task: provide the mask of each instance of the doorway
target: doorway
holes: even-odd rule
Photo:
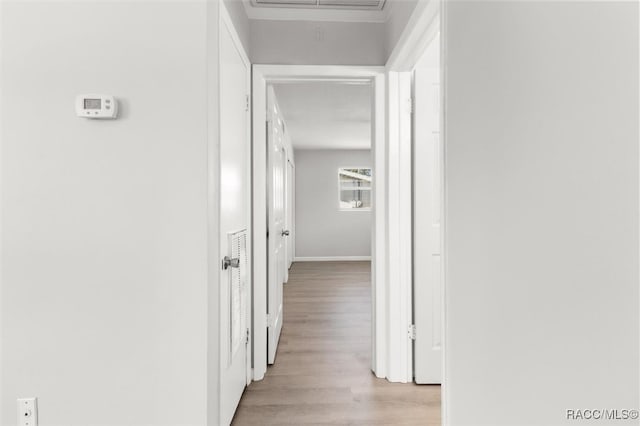
[[[275,65],[265,66],[255,65],[253,75],[253,129],[263,129],[268,120],[268,86],[275,84],[317,82],[368,85],[371,95],[371,122],[370,127],[372,159],[373,168],[379,176],[384,176],[384,157],[376,155],[376,147],[379,152],[384,152],[384,68],[380,67],[293,66]],[[275,301],[269,302],[268,232],[268,188],[263,176],[267,176],[268,158],[268,132],[254,131],[253,150],[253,179],[254,273],[253,372],[254,380],[261,380],[264,376],[268,364],[273,358],[268,342],[276,342],[275,333],[270,337],[269,324],[274,322],[269,313],[269,307]],[[384,324],[387,313],[384,304],[384,279],[375,279],[379,276],[384,277],[385,264],[384,259],[384,237],[384,212],[376,209],[375,202],[371,212],[373,217],[371,263],[372,286],[371,290],[372,332],[371,356],[372,360],[371,370],[381,377],[385,377],[386,335],[382,329],[375,326],[376,323]],[[376,185],[375,179],[371,186],[373,200],[384,200],[385,185]],[[278,299],[280,292],[275,288],[271,293]],[[334,179],[337,184],[338,175]],[[279,331],[273,327],[274,333]]]
[[[413,257],[412,208],[413,196],[412,153],[413,129],[412,72],[420,58],[439,30],[439,9],[436,4],[429,3],[428,7],[420,8],[418,25],[405,35],[399,43],[400,49],[392,55],[386,67],[259,65],[253,66],[253,181],[254,271],[253,380],[262,380],[267,369],[268,301],[267,278],[267,197],[264,179],[267,162],[266,132],[255,130],[265,128],[268,84],[319,81],[351,83],[370,83],[372,92],[372,120],[371,125],[373,168],[375,175],[372,185],[373,211],[371,263],[371,306],[372,320],[371,369],[376,376],[392,382],[409,383],[414,381],[414,339],[416,334],[413,299]]]
[[[273,364],[264,375],[250,386],[244,396],[234,422],[239,425],[323,422],[337,420],[372,424],[398,422],[439,422],[440,390],[408,384],[400,386],[387,380],[412,382],[412,370],[402,370],[403,364],[389,368],[387,354],[396,351],[384,346],[390,341],[387,327],[376,327],[376,308],[380,307],[383,315],[390,313],[387,289],[376,297],[374,283],[385,286],[389,279],[384,275],[375,277],[376,267],[386,267],[386,258],[376,258],[377,242],[384,250],[387,239],[384,233],[376,234],[375,227],[386,216],[386,160],[384,121],[375,122],[376,98],[384,100],[384,91],[375,92],[375,80],[352,78],[265,79],[266,98],[255,102],[256,93],[264,93],[254,70],[254,165],[266,164],[266,170],[254,169],[254,186],[266,181],[265,193],[258,193],[255,187],[253,195],[266,200],[266,217],[254,210],[254,221],[266,224],[267,239],[262,243],[266,249],[266,272],[269,281],[281,269],[279,251],[286,238],[295,237],[295,262],[285,285],[279,276],[274,290],[267,282],[266,347],[255,341],[255,355],[266,356],[266,364]],[[295,168],[296,227],[294,233],[283,238],[284,229],[277,206],[282,205],[281,171],[290,137],[295,139],[294,123],[288,120],[286,89],[302,91],[310,86],[325,92],[363,89],[367,94],[367,150],[321,149],[310,140],[306,149],[296,149],[292,158]],[[371,215],[375,218],[369,222],[368,256],[351,256],[347,246],[332,256],[320,247],[338,240],[330,224],[343,220],[352,222],[337,227],[343,234]],[[412,353],[406,325],[393,337],[404,344],[403,353]],[[293,111],[299,113],[301,108],[314,109],[315,98],[307,91],[304,105],[296,105]],[[255,150],[264,148],[266,153],[261,159]],[[315,133],[308,121],[304,127],[307,132]],[[328,97],[334,100],[343,94],[333,92]],[[381,330],[384,340],[376,340],[375,334]],[[354,113],[352,106],[339,114]],[[382,147],[376,146],[375,131]],[[360,402],[375,401],[374,407]],[[399,401],[411,401],[409,408]],[[256,118],[262,109],[268,113]],[[385,347],[383,351],[376,352],[377,346]],[[358,237],[348,237],[352,244]],[[260,274],[255,272],[257,286]]]

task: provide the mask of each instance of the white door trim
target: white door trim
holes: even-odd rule
[[[390,381],[405,383],[413,381],[412,341],[407,335],[412,322],[412,221],[411,138],[411,73],[390,71],[387,75],[387,135],[386,158],[387,184],[387,241],[388,253],[387,280],[389,284],[387,296],[388,322],[388,361],[387,377]]]
[[[372,84],[373,90],[372,151],[374,159],[374,175],[373,189],[374,193],[372,253],[374,254],[372,264],[372,307],[373,311],[372,358],[372,369],[378,377],[387,377],[387,312],[386,295],[388,291],[386,276],[386,225],[384,208],[376,208],[376,204],[384,207],[386,198],[385,179],[385,88],[384,67],[348,66],[276,65],[253,65],[253,72],[253,238],[253,275],[254,279],[253,298],[253,380],[260,380],[264,378],[267,366],[267,231],[265,218],[267,213],[265,176],[266,172],[266,134],[263,130],[266,122],[266,85],[271,82],[316,81],[352,82],[359,81]],[[406,329],[393,331],[400,332],[406,337]]]

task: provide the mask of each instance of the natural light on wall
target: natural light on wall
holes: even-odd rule
[[[372,180],[371,168],[340,168],[338,172],[339,174],[339,205],[341,210],[371,210],[371,178]]]

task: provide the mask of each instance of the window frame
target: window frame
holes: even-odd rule
[[[338,197],[338,211],[345,212],[371,212],[373,205],[373,168],[370,166],[340,166],[337,170],[337,181],[338,189],[337,193]],[[342,188],[340,176],[341,176],[341,170],[347,170],[349,169],[369,169],[371,173],[371,184],[368,190],[371,192],[371,199],[369,207],[357,208],[343,208],[341,196]]]

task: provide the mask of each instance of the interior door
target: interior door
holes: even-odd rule
[[[287,221],[288,225],[287,229],[291,232],[286,241],[287,243],[287,270],[291,268],[294,259],[295,241],[294,233],[295,219],[295,170],[293,162],[288,158],[287,165],[287,195]],[[288,275],[286,280],[288,283]]]
[[[267,104],[269,109],[267,126],[268,162],[267,173],[268,193],[268,364],[274,363],[283,321],[283,286],[285,274],[286,249],[284,240],[289,232],[286,228],[285,205],[286,194],[285,192],[286,154],[284,145],[283,120],[277,104],[273,88],[269,86]]]
[[[220,293],[220,370],[221,374],[220,405],[220,425],[230,424],[247,382],[248,340],[249,277],[247,254],[247,237],[251,215],[250,206],[250,166],[249,111],[246,100],[250,90],[250,67],[239,46],[235,43],[228,25],[223,21],[220,30],[220,50],[221,70],[220,98],[223,106],[220,110],[220,234],[219,247],[221,256],[226,256],[227,263],[222,262],[219,273]]]
[[[442,150],[440,134],[440,99],[439,66],[423,68],[417,68],[414,72],[414,92],[415,106],[414,117],[420,117],[414,121],[413,159],[414,206],[414,319],[416,328],[414,375],[416,384],[439,384],[442,380],[442,311],[443,267],[441,246],[442,178]]]
[[[284,220],[285,224],[284,228],[289,231],[289,235],[286,235],[283,241],[284,245],[284,259],[283,282],[287,283],[289,279],[289,254],[291,250],[291,238],[289,238],[291,232],[290,219],[291,221],[290,200],[290,193],[289,188],[291,184],[291,176],[289,166],[290,163],[288,150],[285,148],[284,189],[285,198],[284,203]]]

